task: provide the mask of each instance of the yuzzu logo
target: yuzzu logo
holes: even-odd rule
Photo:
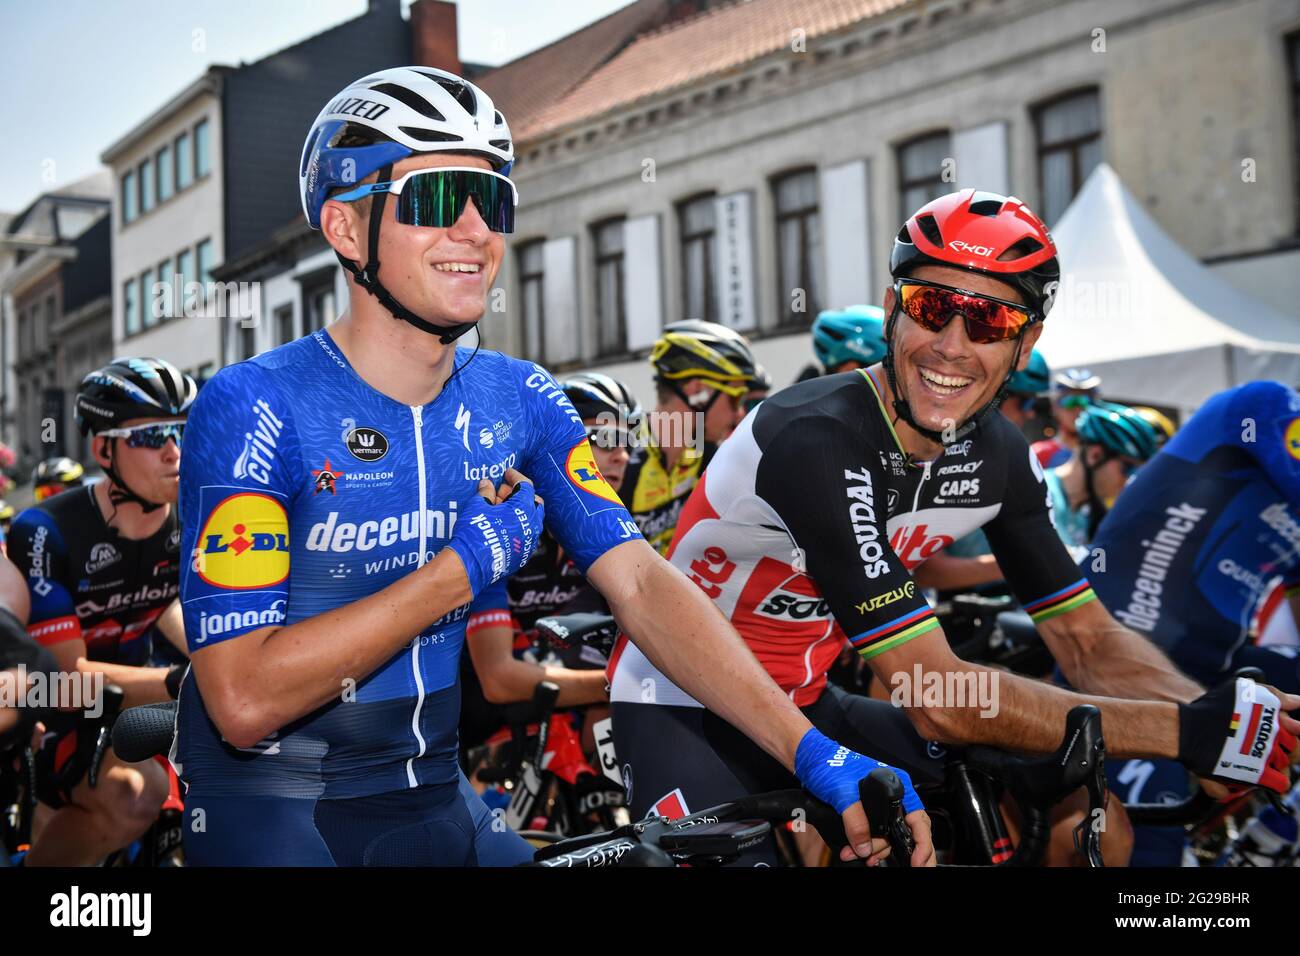
[[[621,500],[612,487],[608,485],[596,464],[589,440],[584,439],[571,449],[567,457],[565,470],[571,482],[579,488],[597,497],[615,504],[621,504]]]
[[[269,496],[256,493],[238,493],[225,498],[211,512],[198,540],[195,568],[203,581],[220,588],[246,590],[265,588],[284,581],[288,574],[290,562],[287,515],[279,502]]]

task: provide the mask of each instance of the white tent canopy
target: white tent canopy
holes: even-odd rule
[[[1252,379],[1269,378],[1300,384],[1300,322],[1249,296],[1209,270],[1170,238],[1125,188],[1111,167],[1100,163],[1053,230],[1064,271],[1057,299],[1038,345],[1052,368],[1087,367],[1103,377],[1103,395],[1179,408],[1187,414],[1218,391]]]

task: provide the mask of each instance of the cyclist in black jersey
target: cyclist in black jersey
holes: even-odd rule
[[[466,629],[466,653],[462,654],[461,748],[467,749],[483,742],[505,722],[501,705],[530,699],[539,680],[550,680],[560,688],[559,707],[606,702],[605,660],[581,646],[566,650],[561,662],[536,662],[526,657],[530,643],[527,636],[541,617],[584,612],[607,614],[609,606],[550,532],[542,534],[535,557],[516,574],[490,588],[474,602]],[[638,419],[642,409],[625,384],[602,373],[582,373],[560,381],[559,386],[583,420],[597,466],[613,490],[619,491],[628,461],[628,423]]]
[[[768,398],[722,447],[683,512],[669,559],[717,603],[776,681],[822,731],[898,763],[923,781],[938,776],[924,742],[981,743],[1043,753],[1056,747],[1068,710],[1085,701],[1102,710],[1110,753],[1176,757],[1200,775],[1279,789],[1300,725],[1287,714],[1300,700],[1241,680],[1205,692],[1144,638],[1119,626],[1101,605],[1052,528],[1041,470],[1019,431],[993,409],[1013,370],[1027,362],[1059,276],[1055,247],[1044,225],[1018,200],[966,189],[926,204],[902,227],[890,256],[894,285],[884,294],[889,352],[882,367],[814,379]],[[779,784],[784,773],[670,680],[633,646],[621,644],[610,667],[614,731],[635,815],[668,803],[693,810]],[[909,571],[955,538],[983,525],[1006,577],[1073,685],[1086,696],[963,661],[955,656]],[[846,636],[891,693],[897,708],[826,687],[825,673]],[[1232,717],[1247,694],[1269,707],[1272,719],[1237,757],[1246,732]],[[1107,834],[1120,827],[1112,813]]]
[[[175,697],[184,667],[147,667],[153,635],[159,632],[178,648],[185,646],[177,600],[180,563],[180,534],[175,511],[184,420],[197,391],[194,381],[163,360],[145,358],[120,359],[86,376],[77,395],[77,422],[82,431],[93,435],[92,450],[108,479],[94,484],[70,488],[19,514],[11,530],[8,555],[26,579],[31,602],[28,633],[52,653],[63,671],[95,676],[122,688],[127,707]],[[50,715],[37,757],[37,792],[42,802],[55,811],[40,828],[27,859],[28,865],[87,865],[132,842],[151,825],[166,794],[167,776],[155,761],[126,765],[110,754],[104,759],[96,788],[83,779],[96,741],[78,730],[82,710],[64,709]]]

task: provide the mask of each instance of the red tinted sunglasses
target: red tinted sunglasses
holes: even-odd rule
[[[947,286],[902,278],[895,282],[894,289],[899,309],[919,325],[931,332],[941,332],[955,314],[963,315],[967,337],[974,343],[985,344],[1013,339],[1040,317],[1022,305]]]

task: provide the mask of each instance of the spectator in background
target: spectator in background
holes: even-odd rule
[[[1033,449],[1043,467],[1057,467],[1065,463],[1079,442],[1075,422],[1085,407],[1100,400],[1101,378],[1086,369],[1070,368],[1058,374],[1055,379],[1056,391],[1054,414],[1057,430],[1055,435],[1033,444]]]

